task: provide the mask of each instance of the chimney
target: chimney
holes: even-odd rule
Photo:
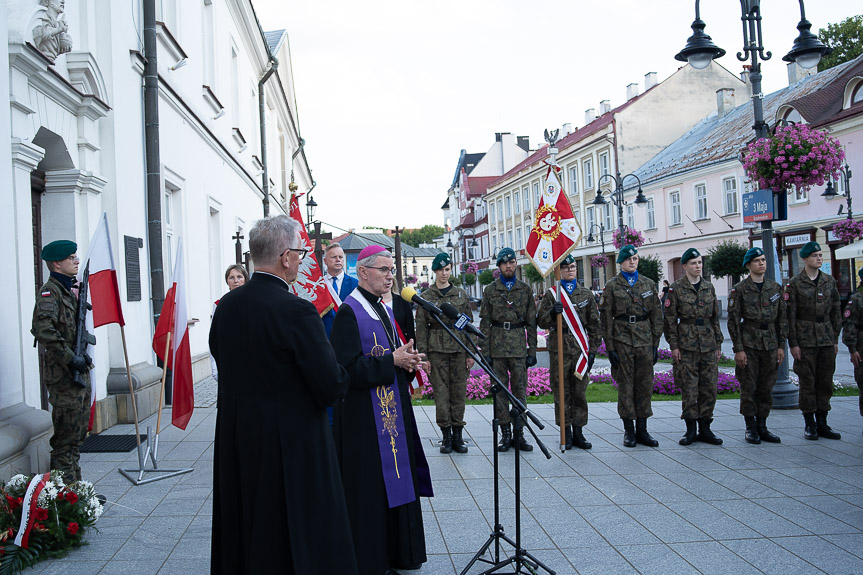
[[[611,109],[610,105],[610,101],[606,99],[600,102],[600,115],[604,114],[610,111]]]
[[[740,78],[743,82],[745,86],[746,93],[751,100],[753,94],[752,89],[752,85],[750,79],[751,65],[743,65],[743,70],[740,74]]]
[[[723,88],[716,91],[717,105],[717,113],[719,118],[723,117],[735,107],[735,93],[733,88]]]
[[[589,109],[585,110],[585,125],[589,124],[595,120],[596,118],[596,111],[593,107]]]
[[[502,133],[495,133],[495,142],[499,142],[501,141],[501,137]]]
[[[789,86],[795,84],[805,78],[816,73],[817,73],[817,66],[807,70],[798,65],[797,62],[791,62],[787,64],[788,80]]]
[[[570,123],[564,123],[562,126],[561,131],[560,138],[566,137],[568,135],[572,133],[572,124]]]
[[[657,72],[650,72],[645,74],[645,78],[644,82],[645,86],[645,92],[658,84],[657,76]]]
[[[517,136],[517,146],[524,150],[526,152],[530,152],[529,136]]]
[[[639,95],[639,88],[637,83],[630,83],[626,88],[626,100],[628,101],[634,98]]]

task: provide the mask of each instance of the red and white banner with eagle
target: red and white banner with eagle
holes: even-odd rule
[[[307,300],[314,304],[320,316],[324,316],[331,310],[338,307],[313,254],[310,254],[301,261],[296,281],[290,287],[292,292],[299,297]],[[311,243],[303,221],[298,201],[299,195],[292,195],[288,216],[299,222],[302,228],[301,235],[301,242],[303,247],[311,250]]]
[[[548,276],[564,257],[576,247],[582,236],[582,231],[578,221],[574,218],[571,206],[558,177],[561,167],[545,162],[548,166],[545,185],[535,217],[532,229],[526,245],[526,254],[543,277]]]

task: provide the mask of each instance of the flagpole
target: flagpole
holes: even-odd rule
[[[566,426],[565,415],[564,365],[563,328],[563,323],[562,314],[556,314],[556,320],[557,324],[558,376],[559,413],[560,443],[560,448],[561,452],[565,452],[565,430]],[[560,300],[564,297],[564,291],[560,283],[560,270],[559,265],[554,268],[557,292]]]
[[[137,444],[139,461],[141,469],[145,466],[141,452],[141,440],[139,428],[138,414],[134,389],[132,381],[125,334],[124,325],[120,324],[121,335],[127,376],[128,381],[133,412]]]
[[[156,435],[158,436],[160,432],[161,412],[162,408],[166,382],[167,366],[167,360],[170,348],[171,336],[171,332],[169,331],[166,338],[166,342],[164,356],[166,359],[163,363],[163,371],[161,379],[161,389],[158,404],[157,426]]]

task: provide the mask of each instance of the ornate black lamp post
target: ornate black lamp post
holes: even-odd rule
[[[850,186],[850,181],[852,177],[852,172],[846,161],[844,167],[839,167],[839,172],[843,185],[843,194],[845,198],[847,207],[847,220],[853,220],[852,201]],[[829,178],[827,187],[821,196],[829,199],[839,195],[834,186],[832,178]],[[853,257],[850,261],[850,272],[853,289],[856,292],[857,287],[855,265],[855,261]],[[843,206],[840,205],[839,215],[841,215]]]
[[[615,177],[610,174],[604,174],[598,179],[597,186],[601,185],[602,181],[607,178],[614,182],[615,186],[615,190],[609,193],[609,197],[613,204],[617,207],[618,215],[618,226],[620,237],[622,238],[627,227],[624,223],[623,208],[627,203],[624,198],[624,189],[623,184],[626,179],[631,177],[636,179],[638,183],[637,195],[634,201],[635,205],[640,206],[646,206],[648,202],[643,193],[640,179],[636,175],[631,173],[621,176],[618,171]],[[598,186],[593,203],[595,205],[605,205],[608,201],[602,195],[602,191]]]
[[[601,255],[605,255],[604,238],[604,227],[601,223],[598,225],[594,223],[590,223],[589,233],[586,239],[587,243],[591,244],[595,242],[595,238],[592,232],[595,227],[599,230],[599,237],[601,245]],[[606,275],[606,268],[604,265],[603,270],[603,285],[607,282]]]

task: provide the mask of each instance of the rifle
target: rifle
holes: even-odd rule
[[[89,373],[93,361],[87,353],[87,349],[88,345],[96,345],[96,340],[95,336],[87,331],[86,320],[88,311],[92,309],[92,305],[88,302],[89,280],[89,261],[83,273],[82,281],[79,285],[78,300],[78,305],[76,313],[76,337],[74,349],[75,356],[83,356],[87,362],[87,366],[85,370],[78,370],[74,368],[75,374],[73,381],[75,384],[83,388],[87,386],[84,377],[85,373]]]

